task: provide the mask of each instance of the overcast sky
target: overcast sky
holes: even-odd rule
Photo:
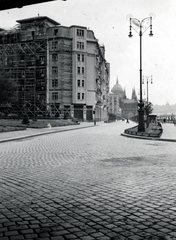
[[[106,59],[110,64],[110,90],[116,82],[117,76],[122,87],[126,89],[127,97],[131,98],[132,88],[135,88],[137,95],[139,91],[139,70],[140,66],[139,53],[139,35],[133,30],[133,38],[128,38],[129,30],[129,23],[126,17],[130,14],[135,18],[142,20],[151,13],[155,13],[155,18],[153,21],[153,37],[149,37],[149,29],[143,34],[142,41],[142,60],[143,58],[142,68],[144,76],[153,76],[153,84],[149,84],[149,100],[154,104],[166,104],[167,101],[171,104],[176,104],[176,0],[69,0],[65,1],[57,0],[56,1],[28,6],[19,9],[15,9],[0,11],[0,28],[10,28],[16,25],[16,20],[38,16],[47,16],[65,26],[77,25],[84,26],[94,31],[95,37],[99,40],[99,44],[104,44],[106,51]],[[146,89],[146,82],[142,88]],[[146,90],[145,91],[144,99],[146,97]]]

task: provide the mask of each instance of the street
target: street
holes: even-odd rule
[[[131,127],[131,123],[121,121],[112,123],[100,124],[94,127],[50,134],[11,142],[0,143],[0,240],[19,240],[23,239],[64,240],[68,239],[93,240],[122,240],[129,239],[133,240],[154,239],[176,239],[176,142],[163,142],[151,140],[143,140],[124,137],[120,135],[125,128]]]

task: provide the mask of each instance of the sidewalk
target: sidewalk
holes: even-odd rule
[[[49,134],[53,133],[66,131],[73,130],[90,127],[94,127],[95,126],[93,122],[82,122],[78,125],[72,125],[56,127],[50,128],[52,129],[46,128],[28,128],[25,130],[16,131],[6,132],[1,132],[0,135],[0,143],[3,142],[11,141],[13,140],[17,140],[21,139],[28,138],[41,135]],[[101,123],[102,122],[95,124],[97,125]]]
[[[176,125],[175,127],[173,123],[166,123],[162,125],[163,129],[163,133],[161,134],[160,138],[148,137],[142,136],[132,135],[124,133],[121,134],[122,136],[134,138],[143,139],[152,140],[161,141],[165,141],[176,142]]]
[[[175,140],[176,142],[176,125],[175,127],[173,123],[164,123],[166,124],[162,124],[163,130],[163,132],[161,136],[161,139],[166,139]]]

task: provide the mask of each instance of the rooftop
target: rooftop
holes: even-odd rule
[[[52,19],[46,16],[38,16],[37,17],[29,18],[15,21],[19,23],[20,23],[20,24],[33,22],[38,21],[42,21],[46,20],[50,22],[55,25],[59,25],[61,24]]]

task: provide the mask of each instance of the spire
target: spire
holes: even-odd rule
[[[137,100],[137,97],[136,92],[134,87],[132,90],[132,98],[131,99]]]
[[[116,84],[118,84],[119,83],[118,79],[118,75],[116,79]]]
[[[126,99],[127,98],[126,95],[126,89],[124,87],[124,94],[123,98]]]

